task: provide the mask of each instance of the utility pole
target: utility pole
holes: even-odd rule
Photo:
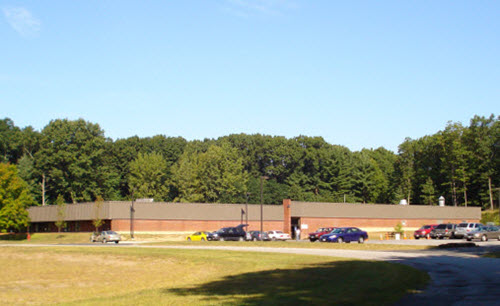
[[[263,229],[263,181],[269,179],[269,177],[267,176],[261,176],[260,179],[260,231],[262,235]]]

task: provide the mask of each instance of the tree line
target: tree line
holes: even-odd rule
[[[188,141],[181,137],[169,137],[162,135],[141,138],[136,136],[114,140],[107,138],[98,124],[80,120],[55,119],[38,132],[30,126],[19,128],[8,117],[0,121],[0,162],[15,168],[15,172],[24,182],[34,201],[28,204],[49,205],[64,201],[70,203],[89,202],[97,199],[112,200],[128,200],[140,198],[153,198],[157,201],[223,203],[261,203],[261,197],[265,204],[280,204],[285,197],[300,201],[368,203],[396,203],[405,198],[409,204],[437,205],[439,195],[445,197],[447,205],[493,207],[499,187],[499,159],[500,131],[499,118],[492,115],[488,117],[473,116],[468,126],[452,122],[436,134],[416,139],[405,139],[396,153],[382,147],[354,152],[343,146],[329,144],[321,137],[300,136],[292,138],[255,134],[235,134],[213,139]]]

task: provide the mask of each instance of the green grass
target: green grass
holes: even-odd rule
[[[434,248],[430,246],[418,245],[403,245],[381,244],[371,244],[367,243],[363,244],[353,243],[345,244],[329,243],[322,243],[318,242],[312,243],[307,241],[298,243],[294,241],[285,242],[283,241],[274,241],[240,242],[226,241],[222,242],[218,241],[203,242],[187,241],[161,241],[161,235],[135,234],[136,241],[160,241],[148,243],[148,245],[188,245],[231,246],[275,247],[286,248],[310,248],[333,249],[371,250],[389,251],[390,250],[420,250]],[[13,243],[18,244],[22,243],[35,244],[67,244],[72,243],[76,244],[83,243],[89,243],[90,233],[36,233],[31,235],[31,240],[17,240],[13,241],[9,240],[0,240],[0,244],[5,243],[9,244]],[[130,240],[129,235],[122,235],[123,240]]]
[[[484,253],[483,257],[496,258],[500,258],[500,252],[493,252],[485,254]]]
[[[304,242],[270,241],[243,242],[231,241],[223,241],[225,242],[215,241],[204,242],[196,241],[165,241],[167,242],[148,243],[148,245],[195,245],[200,246],[204,245],[211,246],[230,246],[253,247],[267,247],[290,248],[326,249],[341,249],[374,251],[379,250],[379,251],[402,250],[418,250],[431,249],[436,247],[421,245],[407,245],[385,244],[372,244],[366,243],[362,244],[354,243],[346,243],[340,244],[336,243]]]
[[[486,224],[490,222],[492,222],[497,225],[499,225],[500,223],[500,221],[499,210],[494,209],[496,210],[491,210],[483,211],[482,214],[481,223]]]
[[[9,305],[24,304],[113,305],[188,305],[272,305],[307,304],[382,305],[392,304],[408,293],[417,291],[429,281],[428,274],[407,266],[398,264],[303,255],[221,251],[107,247],[50,248],[36,247],[13,247],[3,246],[0,261],[0,300]]]
[[[35,233],[30,235],[30,239],[16,240],[0,240],[0,244],[5,243],[26,243],[37,244],[41,243],[48,244],[56,244],[79,243],[88,243],[91,233],[68,233],[62,232],[60,233]]]

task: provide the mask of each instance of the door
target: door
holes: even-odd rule
[[[300,230],[301,222],[300,217],[292,217],[291,220],[291,227],[290,231],[291,235],[290,235],[292,239],[296,239],[296,228],[299,228]],[[300,235],[303,236],[303,234]]]

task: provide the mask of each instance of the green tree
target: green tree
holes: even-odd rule
[[[435,193],[434,184],[431,178],[429,176],[426,182],[422,187],[422,193],[421,198],[424,204],[433,205],[436,203]]]
[[[98,232],[100,227],[104,224],[104,220],[102,218],[102,209],[104,202],[103,198],[101,196],[97,196],[96,199],[93,204],[93,214],[94,214],[92,222],[95,228],[95,232]]]
[[[52,120],[42,131],[41,142],[41,148],[35,155],[35,165],[41,179],[46,178],[47,197],[53,201],[61,194],[65,200],[73,203],[91,201],[98,195],[103,195],[107,198],[112,198],[116,195],[117,175],[113,168],[107,163],[106,152],[107,147],[106,143],[111,141],[104,137],[104,133],[97,124],[86,122],[82,119],[74,121],[64,120]]]
[[[172,169],[174,181],[180,195],[174,201],[187,202],[206,202],[210,203],[233,202],[234,199],[244,200],[247,189],[248,174],[244,169],[242,158],[238,156],[237,150],[231,147],[229,143],[224,142],[220,145],[211,145],[206,152],[199,152],[193,147],[186,150],[177,163]]]
[[[134,196],[134,198],[153,198],[157,201],[163,201],[167,199],[169,193],[168,180],[168,170],[167,163],[163,156],[154,152],[150,154],[146,153],[146,154],[139,153],[138,157],[130,163],[129,188]]]
[[[14,123],[11,119],[7,118],[0,120],[0,162],[9,162],[15,164],[22,154],[20,130]]]
[[[13,230],[17,232],[27,228],[29,221],[29,216],[26,208],[29,206],[35,204],[29,192],[29,189],[25,182],[19,177],[17,169],[15,165],[0,163],[0,231],[5,232]]]
[[[400,145],[398,150],[399,154],[399,157],[396,163],[397,171],[399,171],[399,177],[400,179],[399,186],[404,194],[408,204],[411,204],[412,194],[412,190],[414,185],[413,182],[415,175],[415,170],[414,166],[415,162],[415,142],[409,138],[406,138],[404,142]]]
[[[471,154],[468,164],[474,169],[469,175],[474,185],[472,190],[476,197],[478,202],[486,209],[489,205],[490,210],[494,208],[493,203],[494,202],[493,191],[494,186],[500,186],[500,156],[499,152],[500,144],[500,116],[496,118],[493,114],[488,118],[477,116],[471,119],[468,131],[465,136],[467,145]]]
[[[58,196],[56,200],[57,210],[57,219],[55,223],[56,227],[58,228],[58,232],[61,232],[61,229],[65,229],[67,226],[67,224],[65,220],[66,216],[66,204],[63,197],[62,196]]]
[[[468,181],[467,170],[467,159],[468,153],[463,143],[463,139],[464,129],[462,125],[458,123],[448,123],[446,129],[441,133],[439,135],[443,149],[441,170],[442,172],[442,176],[447,178],[444,184],[450,188],[452,199],[454,206],[458,205],[459,194],[463,194],[463,200],[466,207],[467,205],[467,185]]]

